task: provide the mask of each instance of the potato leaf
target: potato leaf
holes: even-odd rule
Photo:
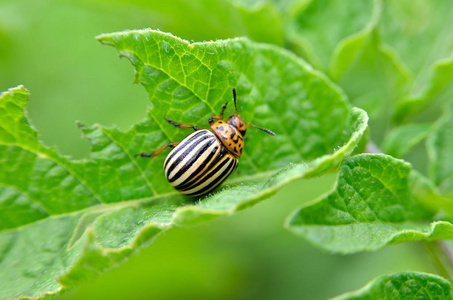
[[[344,161],[340,169],[337,185],[332,193],[313,203],[304,206],[296,210],[287,220],[287,227],[296,234],[300,235],[315,245],[330,252],[341,253],[353,253],[361,251],[370,251],[379,249],[389,244],[423,240],[453,239],[453,225],[445,221],[438,221],[432,222],[434,211],[425,205],[437,197],[431,183],[411,168],[410,164],[387,155],[379,154],[361,154],[350,158]]]
[[[366,128],[368,118],[364,111],[349,106],[343,93],[324,76],[295,56],[275,46],[257,44],[244,38],[212,42],[191,44],[169,34],[151,30],[141,30],[102,35],[97,38],[100,42],[115,46],[121,55],[132,62],[136,71],[136,82],[142,84],[149,93],[150,107],[144,120],[126,132],[98,125],[88,126],[78,124],[92,145],[90,158],[80,161],[72,160],[41,144],[24,111],[28,100],[28,92],[20,86],[0,95],[0,257],[0,298],[26,296],[52,295],[74,287],[114,267],[142,247],[150,243],[158,234],[174,225],[191,225],[246,208],[273,194],[285,183],[298,178],[316,176],[333,169],[354,150]],[[238,90],[238,109],[245,120],[276,131],[275,138],[252,128],[248,130],[245,153],[240,160],[238,172],[232,176],[223,187],[211,195],[200,199],[191,199],[176,193],[165,180],[162,167],[166,154],[150,159],[133,157],[135,153],[151,151],[171,141],[179,141],[192,131],[175,128],[164,121],[163,116],[171,117],[174,121],[206,127],[209,116],[218,114],[222,104],[230,100],[233,86]]]
[[[338,296],[332,299],[333,300],[388,299],[434,299],[443,300],[452,299],[452,286],[449,281],[441,277],[430,274],[413,272],[403,272],[389,275],[380,276],[370,282],[365,286],[358,290]]]
[[[286,32],[290,48],[301,55],[317,68],[323,70],[342,87],[351,99],[353,104],[366,110],[378,127],[385,129],[393,124],[400,124],[417,115],[425,113],[425,108],[433,102],[439,111],[439,104],[453,96],[453,40],[451,36],[453,6],[450,0],[431,1],[427,0],[410,1],[368,0],[339,2],[331,1],[307,1],[305,5],[294,6],[288,15],[290,20]],[[380,135],[372,138],[379,143],[383,139]]]
[[[391,155],[395,157],[402,157],[406,154],[415,146],[426,138],[430,132],[431,127],[430,124],[424,123],[417,123],[415,124],[408,124],[397,127],[388,133],[383,143],[383,151],[387,154]]]
[[[408,0],[396,1],[385,0],[381,20],[379,27],[383,42],[391,48],[409,71],[411,75],[410,88],[397,104],[394,116],[394,121],[400,123],[412,117],[418,113],[422,113],[425,107],[436,100],[447,99],[453,95],[453,90],[451,86],[453,82],[453,39],[449,30],[453,25],[453,3],[448,0],[433,1],[425,0],[412,1]],[[413,20],[423,20],[417,23]],[[416,43],[417,47],[412,46]]]
[[[317,68],[329,72],[333,57],[339,53],[339,47],[343,47],[354,39],[362,39],[362,36],[369,34],[369,30],[374,26],[372,20],[376,10],[374,0],[369,0],[357,2],[352,2],[347,5],[340,2],[320,0],[322,1],[310,1],[305,5],[295,6],[294,10],[290,12],[292,17],[287,27],[288,39],[292,48],[313,64]],[[349,47],[349,58],[354,56],[355,51],[360,49],[356,47],[353,48]],[[343,57],[343,63],[347,62],[350,63],[350,59]]]
[[[440,191],[449,196],[453,196],[453,116],[453,101],[450,101],[445,107],[444,115],[434,124],[433,134],[428,137],[427,142],[427,147],[430,164],[430,177]]]
[[[391,110],[393,102],[401,98],[406,91],[410,75],[393,50],[383,44],[378,30],[382,9],[382,1],[378,0],[354,1],[339,2],[338,1],[310,1],[308,5],[302,6],[300,10],[295,12],[287,31],[291,49],[298,53],[317,68],[323,70],[336,82],[342,87],[354,105],[367,111],[371,119],[371,127],[380,128],[380,130],[371,131],[371,139],[378,143],[382,140],[382,134],[389,125],[391,118]]]

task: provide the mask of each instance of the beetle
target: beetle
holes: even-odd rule
[[[134,156],[149,157],[153,157],[159,154],[165,149],[169,147],[173,148],[166,158],[164,165],[165,176],[170,184],[181,193],[193,197],[205,195],[217,188],[238,166],[238,159],[242,156],[244,148],[244,138],[248,125],[259,129],[273,136],[276,134],[269,130],[249,123],[245,123],[238,113],[236,91],[233,87],[233,96],[236,113],[231,110],[231,116],[224,122],[224,112],[228,105],[228,101],[222,106],[220,115],[210,117],[209,124],[212,131],[185,124],[176,123],[169,118],[163,118],[172,125],[181,128],[191,128],[195,131],[180,142],[174,142],[166,145],[151,153],[139,153]]]

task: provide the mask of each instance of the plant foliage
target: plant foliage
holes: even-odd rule
[[[167,34],[149,30],[104,35],[97,38],[102,42],[114,45],[121,55],[130,59],[136,69],[136,81],[144,86],[150,94],[152,107],[144,121],[125,133],[113,128],[79,125],[93,146],[89,160],[73,161],[42,145],[24,113],[29,93],[21,86],[5,92],[0,98],[2,133],[1,144],[2,192],[1,271],[3,280],[0,287],[4,297],[39,295],[73,287],[113,267],[172,225],[190,225],[243,209],[276,192],[277,188],[294,179],[315,176],[335,168],[344,157],[352,152],[366,129],[367,117],[364,111],[349,106],[344,95],[329,80],[293,55],[276,47],[257,44],[244,39],[192,44]],[[166,181],[162,169],[164,155],[151,159],[134,158],[134,154],[182,139],[188,133],[169,126],[162,117],[170,116],[176,121],[204,126],[211,115],[217,114],[222,104],[229,100],[232,86],[239,91],[239,110],[245,119],[272,129],[278,134],[272,138],[258,131],[250,134],[245,153],[240,161],[240,173],[234,175],[226,187],[203,199],[192,199],[178,195]],[[39,237],[39,243],[29,243],[31,237]],[[282,88],[286,90],[285,97],[277,91]],[[304,141],[296,138],[305,135]]]
[[[249,37],[192,43],[158,30],[136,30],[99,35],[97,41],[111,46],[131,62],[135,70],[135,82],[143,86],[149,94],[149,108],[143,121],[124,132],[115,127],[77,124],[91,144],[91,154],[86,160],[73,160],[42,144],[27,115],[28,92],[22,85],[0,94],[0,279],[0,298],[19,297],[49,297],[75,287],[116,266],[170,227],[196,224],[245,209],[274,194],[285,184],[296,179],[316,177],[339,168],[337,184],[330,193],[295,210],[287,219],[286,228],[328,252],[345,254],[379,249],[387,245],[405,242],[446,240],[453,238],[453,226],[444,215],[452,213],[453,173],[453,39],[451,34],[453,7],[452,1],[406,0],[402,1],[374,0],[340,2],[323,0],[297,1],[207,0],[167,2],[158,7],[145,0],[130,3],[140,11],[165,17],[179,35],[203,39],[226,38],[241,34]],[[275,138],[250,129],[239,168],[220,189],[201,199],[190,199],[175,192],[164,178],[162,166],[166,154],[151,159],[135,158],[133,154],[151,151],[167,143],[181,140],[190,133],[170,126],[162,117],[169,117],[178,122],[207,128],[209,116],[218,115],[222,104],[231,100],[231,88],[237,88],[239,112],[244,119],[277,132]],[[408,272],[378,277],[360,290],[342,295],[335,299],[407,299],[418,298],[451,299],[451,282],[430,274]],[[368,140],[367,136],[387,154],[361,154]],[[124,6],[123,0],[115,0],[111,5]],[[371,131],[366,136],[369,114]],[[0,41],[7,40],[0,28]],[[426,146],[426,152],[413,150]],[[212,28],[205,32],[200,27]]]

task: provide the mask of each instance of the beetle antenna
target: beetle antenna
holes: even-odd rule
[[[232,90],[233,94],[234,102],[234,104],[236,111],[236,115],[238,115],[238,111],[236,102],[237,100],[236,91],[234,87]]]
[[[246,123],[246,125],[251,126],[255,128],[259,129],[269,134],[270,135],[275,136],[275,133],[267,129],[254,125],[250,123]]]

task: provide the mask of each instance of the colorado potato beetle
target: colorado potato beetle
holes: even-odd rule
[[[197,127],[173,122],[171,119],[164,117],[170,124],[179,128],[191,128],[196,131],[180,142],[170,143],[151,153],[139,153],[135,156],[148,157],[154,157],[168,147],[174,148],[168,155],[164,163],[165,176],[170,184],[181,193],[192,197],[196,197],[204,195],[212,191],[220,185],[238,166],[238,160],[242,155],[244,148],[244,138],[248,125],[259,129],[271,135],[275,135],[272,131],[249,123],[245,123],[238,113],[236,101],[236,91],[233,87],[233,96],[236,113],[232,111],[232,115],[224,122],[224,112],[228,104],[228,101],[222,106],[220,115],[211,117],[208,122],[212,131],[205,129],[201,129]]]

